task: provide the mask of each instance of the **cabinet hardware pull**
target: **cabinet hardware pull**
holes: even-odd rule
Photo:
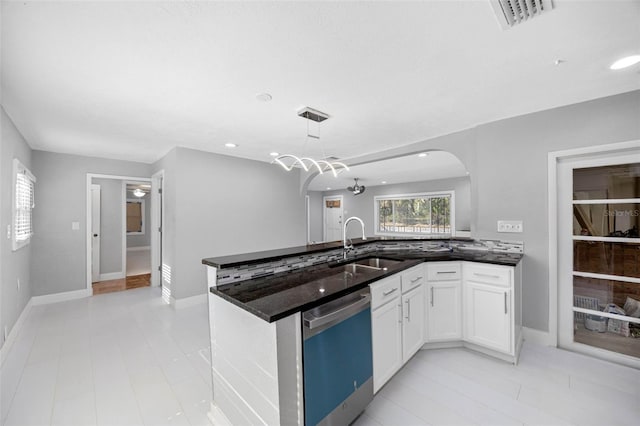
[[[433,308],[434,305],[434,289],[432,286],[430,289],[430,303]]]
[[[437,271],[437,274],[452,274],[458,272],[456,271]]]
[[[483,277],[494,278],[499,279],[501,277],[498,275],[486,274],[474,272],[474,275]]]
[[[505,292],[504,295],[504,313],[507,314],[507,292]]]
[[[398,290],[397,286],[396,288],[391,289],[383,292],[383,296],[386,296],[391,294]]]
[[[423,278],[424,277],[420,276],[418,277],[417,277],[411,280],[411,283],[413,283]]]
[[[410,299],[408,299],[404,302],[407,304],[407,317],[406,315],[407,322],[410,322]]]

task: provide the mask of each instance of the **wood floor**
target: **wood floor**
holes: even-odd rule
[[[140,275],[129,276],[125,278],[92,283],[93,291],[93,295],[116,292],[141,287],[150,286],[150,282],[151,274],[142,274]]]

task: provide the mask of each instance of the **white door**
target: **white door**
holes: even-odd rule
[[[152,207],[151,222],[151,286],[162,286],[163,247],[163,234],[164,230],[163,211],[164,207],[163,200],[163,170],[152,176],[151,191],[151,209]]]
[[[460,340],[462,336],[461,317],[461,281],[444,281],[440,282],[429,283],[427,295],[427,341],[431,342],[436,341]]]
[[[466,298],[465,308],[466,324],[466,333],[465,340],[485,347],[510,354],[511,344],[511,326],[512,322],[510,297],[511,291],[505,288],[467,281],[465,290]]]
[[[399,297],[375,309],[372,313],[372,340],[373,362],[373,376],[374,392],[378,391],[402,366],[402,323],[401,314],[400,299]]]
[[[337,241],[342,239],[343,208],[343,200],[342,196],[323,197],[324,213],[324,242],[333,241]]]
[[[91,184],[91,225],[92,259],[92,282],[96,282],[99,281],[100,271],[100,222],[101,194],[100,185]]]
[[[424,315],[424,285],[418,287],[413,289],[402,296],[403,327],[402,332],[402,343],[403,361],[406,363],[422,346],[424,342],[424,330],[425,326]]]

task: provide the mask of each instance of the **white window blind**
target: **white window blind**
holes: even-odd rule
[[[34,194],[35,190],[35,178],[31,172],[18,160],[14,158],[14,179],[13,216],[13,250],[16,250],[28,244],[33,233],[32,211],[35,206]]]

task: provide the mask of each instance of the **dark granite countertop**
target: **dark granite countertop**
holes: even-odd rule
[[[402,261],[389,266],[387,270],[360,270],[356,272],[348,272],[335,262],[308,267],[292,272],[287,272],[225,285],[210,289],[211,292],[269,322],[273,322],[297,312],[304,311],[320,305],[367,286],[368,284],[426,261],[452,261],[461,260],[509,266],[515,266],[523,258],[522,254],[466,250],[431,252],[407,250],[380,250],[360,257],[379,257],[400,260]],[[204,259],[203,263],[210,265]],[[350,263],[356,259],[349,259]]]
[[[339,265],[335,262],[304,268],[295,272],[282,273],[266,277],[253,279],[211,288],[211,292],[269,322],[273,322],[297,312],[304,311],[320,305],[362,288],[375,281],[387,276],[392,275],[422,262],[418,259],[407,259],[390,266],[385,270],[362,269],[355,272],[349,272],[344,269],[344,262]]]

